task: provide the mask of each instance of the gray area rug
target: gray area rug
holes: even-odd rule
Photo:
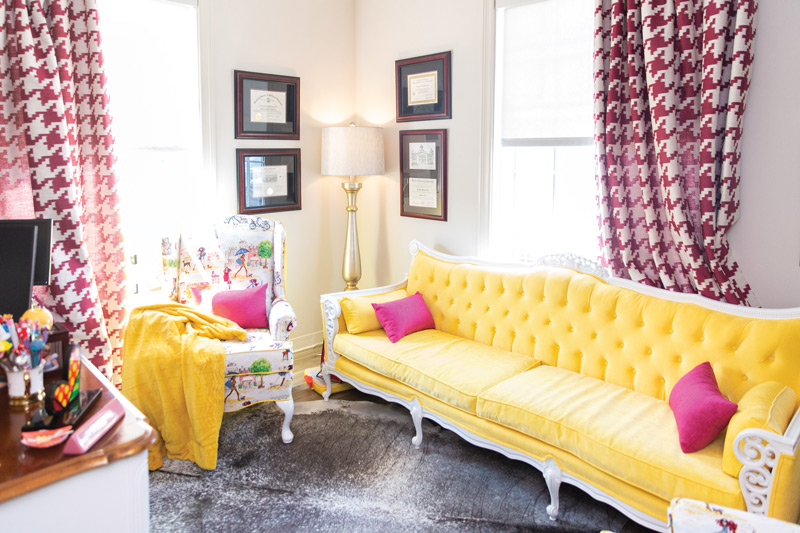
[[[559,521],[551,522],[545,512],[550,498],[540,471],[530,466],[474,446],[428,420],[423,421],[424,445],[417,451],[410,442],[414,432],[409,412],[395,405],[330,400],[297,404],[293,422],[294,442],[286,446],[279,438],[283,413],[275,405],[265,404],[224,416],[220,436],[218,465],[216,471],[203,471],[190,462],[166,460],[164,468],[150,474],[151,531],[234,532],[263,531],[377,532],[442,531],[546,531],[583,532],[607,530],[622,533],[648,531],[619,513],[569,485],[562,485]]]

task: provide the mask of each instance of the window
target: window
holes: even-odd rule
[[[116,172],[119,181],[122,221],[126,255],[137,262],[128,267],[129,295],[138,305],[150,290],[159,289],[161,276],[160,239],[196,224],[207,210],[215,187],[205,176],[203,169],[197,0],[134,0],[127,2],[100,0],[99,9],[105,70],[107,75],[117,160]]]
[[[572,252],[594,260],[599,254],[593,138],[593,0],[541,0],[522,4],[517,0],[497,0],[496,20],[494,164],[491,181],[490,225],[488,250],[492,257],[502,260],[529,261],[546,254]]]

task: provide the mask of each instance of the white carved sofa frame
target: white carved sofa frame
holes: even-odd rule
[[[336,371],[335,362],[339,356],[333,349],[333,341],[339,330],[339,320],[342,310],[338,300],[343,297],[369,296],[406,288],[407,278],[400,283],[369,289],[332,293],[321,296],[325,333],[325,360],[322,366],[322,372],[326,387],[323,397],[326,402],[330,396],[332,375],[350,384],[360,391],[403,406],[410,411],[415,431],[412,443],[418,450],[423,442],[421,419],[427,418],[452,431],[472,444],[501,453],[509,458],[529,464],[542,472],[552,499],[546,510],[551,520],[557,520],[559,508],[559,490],[561,482],[565,482],[577,487],[597,500],[613,507],[640,524],[657,531],[668,531],[668,523],[652,517],[560,469],[553,459],[541,461],[496,442],[478,436],[438,415],[423,408],[415,397],[410,401],[356,380]],[[765,430],[745,429],[735,439],[735,455],[743,465],[739,477],[740,486],[749,512],[766,516],[774,478],[774,471],[780,454],[795,456],[800,442],[800,408],[794,414],[785,433],[780,435]],[[538,265],[563,266],[597,276],[610,284],[672,301],[692,303],[714,310],[749,318],[777,319],[800,318],[800,308],[774,309],[750,308],[713,301],[690,294],[670,292],[612,276],[592,262],[569,253],[563,256],[548,256],[537,261]],[[408,247],[413,259],[420,250],[440,260],[516,270],[523,268],[530,269],[530,265],[491,262],[480,258],[448,255],[429,248],[414,239]]]

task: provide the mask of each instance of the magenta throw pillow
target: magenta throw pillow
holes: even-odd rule
[[[713,370],[708,361],[697,366],[685,375],[677,382],[670,395],[669,404],[676,420],[681,448],[684,453],[691,453],[702,449],[712,442],[726,426],[737,409],[737,404],[728,400],[720,393]]]
[[[242,328],[268,328],[266,298],[267,283],[256,287],[238,290],[221,291],[212,296],[212,314],[234,321]]]
[[[408,334],[427,329],[435,329],[435,324],[433,318],[421,294],[417,291],[415,294],[401,299],[383,303],[372,303],[378,320],[393,344]]]

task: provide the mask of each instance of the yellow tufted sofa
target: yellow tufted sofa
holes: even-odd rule
[[[605,280],[567,268],[496,266],[437,253],[415,241],[411,243],[412,261],[407,280],[394,286],[321,296],[327,354],[322,373],[328,384],[332,374],[362,390],[408,407],[417,432],[411,442],[420,447],[422,417],[429,418],[473,443],[542,469],[552,498],[547,514],[557,518],[559,483],[569,482],[654,530],[665,530],[669,501],[676,497],[690,498],[797,522],[800,515],[800,466],[797,461],[800,429],[796,398],[800,396],[800,310],[745,309],[688,295],[676,294],[617,279]],[[688,371],[707,360],[711,363],[722,394],[740,405],[736,435],[723,433],[705,449],[689,454],[681,452],[674,416],[667,402],[673,386]],[[435,320],[436,329],[413,333],[392,345],[374,317],[367,317],[370,299],[384,300],[420,291]],[[766,421],[751,423],[748,413],[762,413]],[[773,389],[779,392],[783,407],[774,398]]]

